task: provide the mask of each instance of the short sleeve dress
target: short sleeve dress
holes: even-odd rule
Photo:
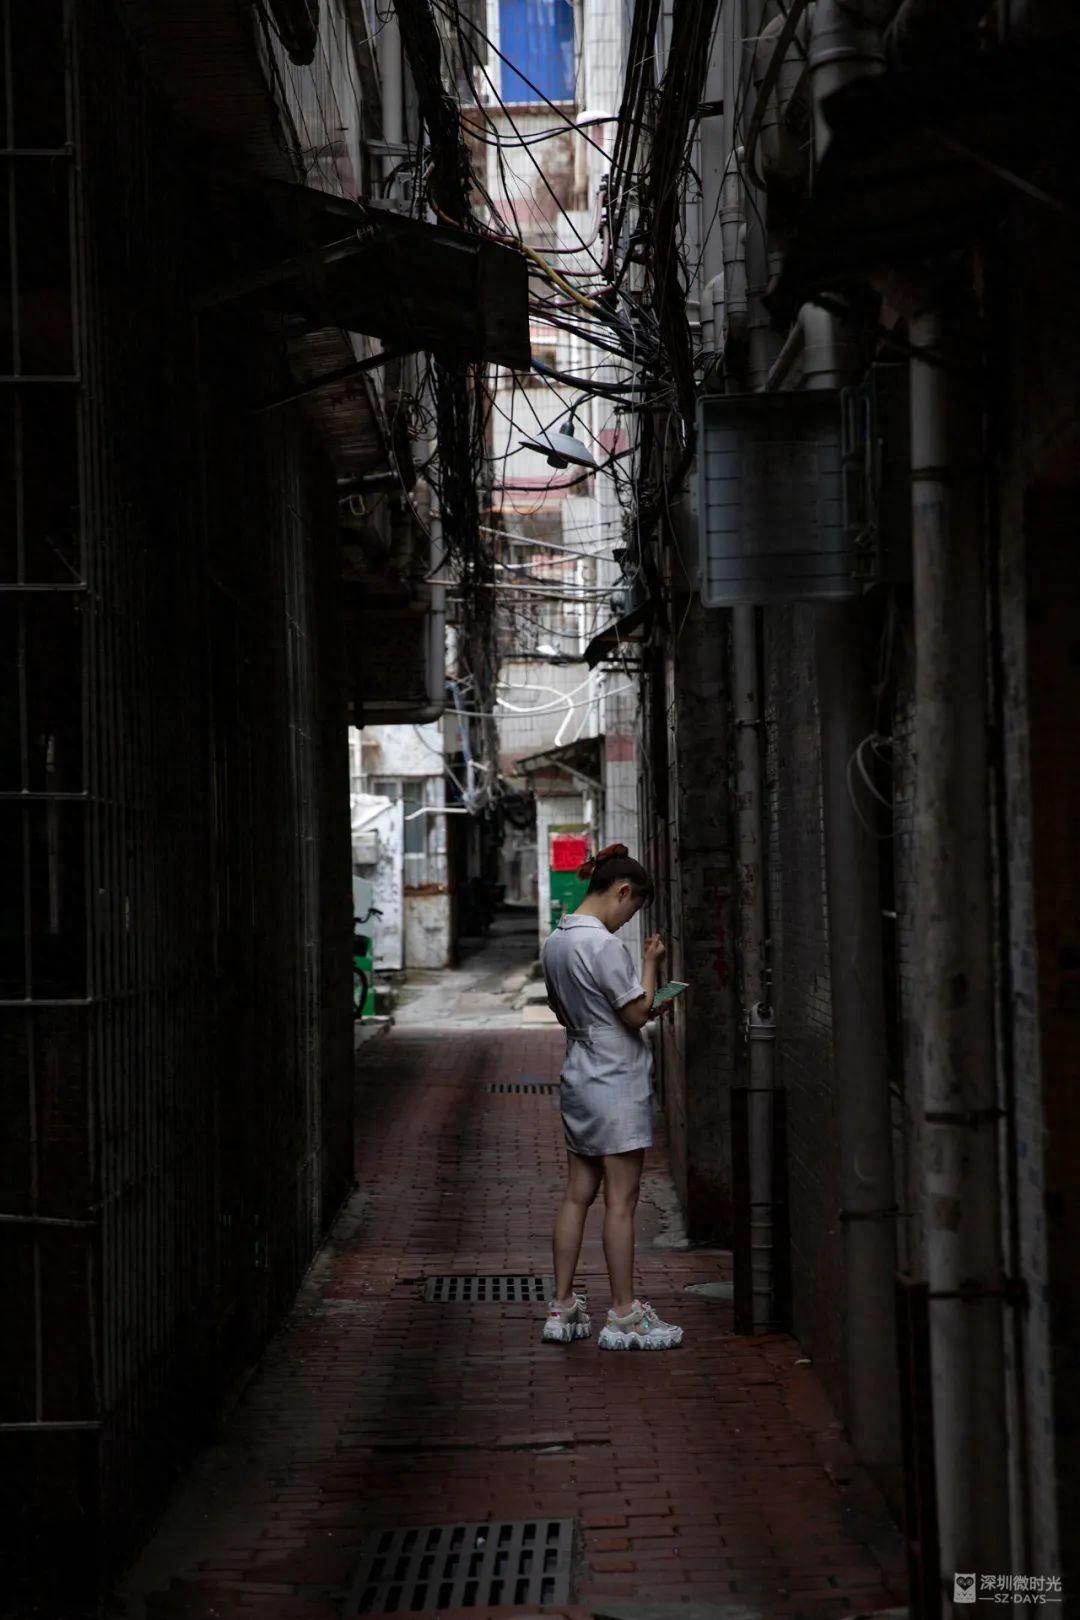
[[[560,1103],[567,1148],[583,1157],[616,1154],[652,1145],[652,1056],[641,1032],[627,1027],[618,1016],[619,1009],[646,994],[628,949],[598,918],[573,913],[564,917],[543,948],[542,965],[550,1005],[566,1032],[566,1053],[561,1076]]]

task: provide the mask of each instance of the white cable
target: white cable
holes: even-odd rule
[[[500,706],[527,716],[558,712],[560,705],[555,704],[515,710],[514,706],[506,703],[503,699],[496,699]],[[469,718],[484,719],[498,719],[500,715],[491,711],[474,711],[462,710],[462,714]],[[612,696],[636,690],[634,685],[628,684],[607,695]],[[586,707],[595,700],[590,697],[570,705],[574,709]]]

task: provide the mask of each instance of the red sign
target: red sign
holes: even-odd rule
[[[556,835],[551,838],[550,849],[550,869],[559,872],[576,871],[588,858],[588,844],[584,837],[573,835]]]

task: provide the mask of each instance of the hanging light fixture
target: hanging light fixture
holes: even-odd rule
[[[575,425],[575,406],[561,427],[554,429],[539,429],[534,435],[520,441],[521,447],[536,451],[544,456],[551,467],[559,469],[574,465],[596,472],[599,465],[587,447],[574,433]]]

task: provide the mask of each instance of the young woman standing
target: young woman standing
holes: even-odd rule
[[[603,1184],[605,1197],[603,1243],[613,1302],[598,1340],[600,1349],[669,1349],[682,1343],[682,1329],[664,1322],[634,1294],[634,1222],[645,1149],[652,1144],[652,1058],[641,1031],[652,1018],[657,969],[666,951],[659,935],[646,940],[640,977],[626,945],[614,936],[652,895],[652,879],[622,844],[614,844],[580,869],[579,876],[590,880],[587,894],[578,910],[564,917],[543,948],[542,964],[550,1005],[566,1032],[566,1055],[561,1076],[561,1110],[568,1153],[568,1182],[554,1228],[555,1291],[542,1334],[545,1341],[567,1342],[588,1336],[592,1329],[583,1298],[572,1291],[587,1213]]]

